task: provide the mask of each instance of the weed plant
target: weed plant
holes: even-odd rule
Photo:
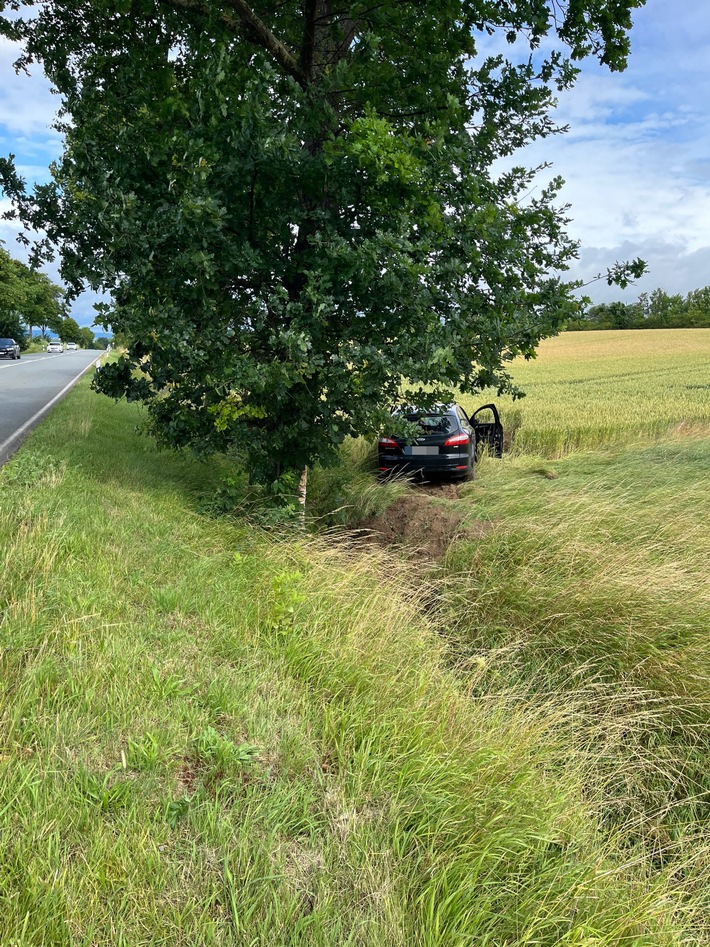
[[[373,516],[381,515],[399,498],[406,494],[408,487],[407,479],[394,477],[379,483],[375,478],[377,456],[375,445],[363,438],[347,440],[341,447],[339,464],[327,468],[316,467],[310,472],[308,510],[310,523],[318,529],[356,526]]]

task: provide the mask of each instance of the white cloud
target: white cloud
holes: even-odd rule
[[[61,141],[59,135],[50,130],[59,106],[59,99],[52,94],[50,84],[45,78],[39,65],[30,66],[31,75],[15,72],[14,65],[20,51],[19,46],[0,36],[0,74],[2,78],[0,85],[0,129],[4,126],[4,139],[15,137],[19,144],[27,143],[25,139],[31,139],[36,147],[41,140],[57,149]]]
[[[690,162],[677,146],[662,141],[650,147],[643,143],[596,138],[582,145],[574,141],[557,144],[552,173],[560,174],[567,181],[562,193],[563,201],[571,203],[572,233],[592,245],[603,246],[660,237],[677,242],[691,250],[710,245],[710,176],[698,177],[695,162]]]
[[[603,279],[583,290],[596,302],[606,302],[620,299],[627,302],[635,300],[641,292],[649,292],[658,287],[672,294],[686,295],[690,290],[710,285],[710,247],[705,247],[689,252],[682,243],[647,240],[640,242],[628,242],[608,247],[587,246],[583,248],[579,262],[570,273],[572,277],[588,280],[601,273],[616,261],[629,259],[639,256],[648,262],[649,273],[623,291],[615,286],[609,287]]]
[[[648,261],[651,273],[627,294],[663,285],[669,291],[687,293],[690,289],[710,284],[710,127],[707,104],[710,99],[710,61],[706,55],[710,37],[710,7],[681,0],[669,5],[662,0],[650,0],[636,13],[629,69],[622,74],[610,74],[596,65],[586,64],[574,89],[560,97],[556,120],[571,127],[567,134],[542,141],[516,156],[516,161],[536,165],[547,159],[554,166],[541,177],[541,183],[556,174],[566,180],[560,200],[571,205],[569,233],[582,242],[581,259],[572,274],[585,280],[619,260],[640,256]],[[599,283],[587,291],[596,299],[618,298],[620,289]]]

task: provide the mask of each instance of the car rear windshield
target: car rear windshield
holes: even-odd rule
[[[423,434],[447,434],[452,430],[453,420],[450,415],[434,414],[413,414],[407,416],[407,420],[417,424]]]

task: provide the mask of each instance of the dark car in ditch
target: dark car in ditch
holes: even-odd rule
[[[380,437],[378,443],[378,469],[382,476],[397,472],[426,477],[430,475],[446,475],[461,479],[473,479],[477,453],[485,449],[497,458],[503,454],[503,431],[498,411],[494,404],[483,405],[469,417],[461,406],[456,403],[427,409],[400,407],[393,412],[393,418],[405,421],[412,425],[412,435],[408,437],[394,434]]]

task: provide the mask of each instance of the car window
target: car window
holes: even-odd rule
[[[407,420],[417,424],[423,434],[448,434],[452,428],[452,419],[448,415],[434,414],[415,414],[407,416]]]
[[[476,413],[475,420],[477,424],[492,424],[496,421],[493,412],[487,405],[483,409],[479,409]]]
[[[0,345],[15,345],[14,340],[7,338],[4,338],[0,339]]]

